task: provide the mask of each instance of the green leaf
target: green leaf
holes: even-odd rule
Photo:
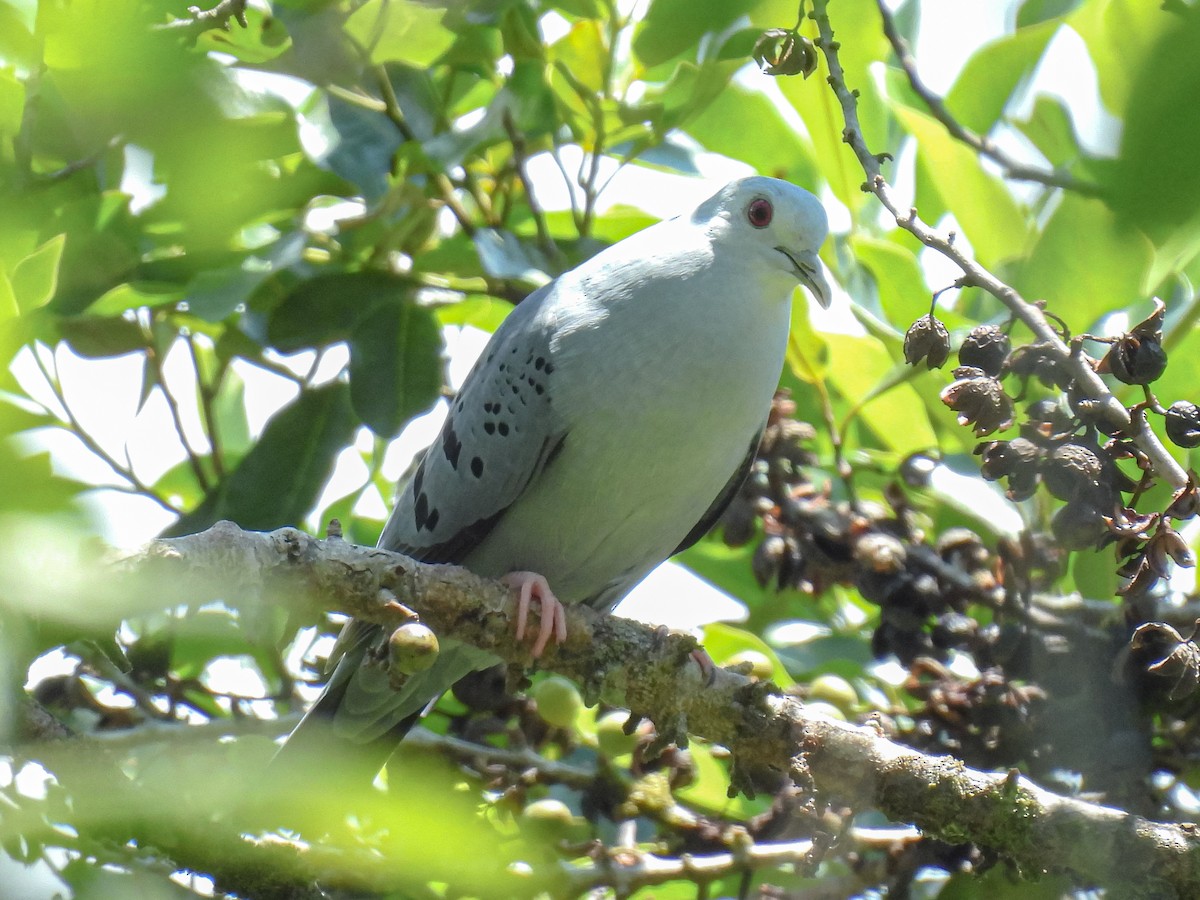
[[[0,266],[0,325],[20,315],[20,309],[13,291],[10,279],[5,271]]]
[[[609,64],[609,53],[605,45],[605,35],[598,20],[586,19],[575,23],[567,33],[548,48],[548,58],[551,63],[566,66],[573,76],[592,93],[601,94],[604,90],[605,74]]]
[[[1061,166],[1079,157],[1081,152],[1071,113],[1060,99],[1047,96],[1038,96],[1028,119],[1013,124],[1031,141],[1053,166]]]
[[[113,357],[146,349],[146,339],[142,328],[136,321],[119,316],[83,315],[62,317],[57,320],[58,331],[75,352],[86,358],[97,359]]]
[[[721,31],[755,6],[759,0],[653,0],[634,36],[633,48],[636,55],[646,66],[655,66],[683,53],[696,46],[704,33]]]
[[[1200,206],[1200,172],[1194,162],[1195,149],[1200,143],[1200,118],[1191,112],[1200,108],[1200,67],[1196,63],[1196,49],[1200,36],[1200,10],[1194,8],[1176,15],[1159,14],[1173,26],[1154,44],[1144,64],[1135,71],[1129,92],[1119,157],[1105,179],[1115,213],[1159,240],[1191,220]]]
[[[177,303],[184,299],[185,293],[173,285],[149,283],[125,283],[112,288],[86,307],[86,313],[95,316],[115,316],[127,311],[142,308],[150,308]]]
[[[1145,237],[1122,222],[1100,201],[1066,194],[1046,225],[1031,253],[1018,269],[1015,284],[1028,300],[1046,300],[1053,311],[1083,331],[1106,312],[1144,298],[1147,289],[1146,280],[1153,257],[1153,248]]]
[[[246,413],[245,386],[243,381],[236,371],[231,368],[226,370],[220,387],[213,401],[213,410],[222,452],[227,465],[241,458],[251,445],[251,437]]]
[[[346,33],[369,50],[371,63],[400,61],[419,67],[429,67],[455,42],[455,34],[442,25],[443,10],[408,0],[368,0],[349,17],[345,24]]]
[[[716,664],[721,666],[728,665],[731,658],[744,651],[752,651],[763,654],[771,661],[774,669],[772,681],[784,690],[794,686],[795,682],[778,657],[774,649],[754,633],[732,625],[717,622],[704,626],[702,644]]]
[[[786,360],[789,370],[799,379],[808,384],[817,384],[825,379],[828,372],[830,357],[828,346],[823,337],[812,325],[807,303],[801,300],[805,293],[797,288],[793,302]]]
[[[918,142],[917,163],[919,171],[926,175],[959,223],[982,264],[993,268],[1002,261],[1022,254],[1026,246],[1028,229],[1027,219],[1013,198],[1000,181],[984,170],[976,153],[949,135],[942,124],[925,113],[898,105],[896,111],[902,123]],[[918,207],[922,199],[917,196]]]
[[[429,310],[404,301],[381,304],[360,322],[350,339],[350,391],[355,413],[376,433],[385,437],[394,437],[411,417],[425,410],[437,400],[442,388],[441,335],[436,316]]]
[[[67,235],[59,234],[44,243],[18,263],[10,275],[11,290],[22,313],[45,306],[54,295],[57,287],[59,268]]]
[[[12,72],[0,70],[0,140],[0,160],[11,160],[11,141],[20,129],[26,98],[25,85]],[[0,58],[3,58],[3,38],[0,36]],[[2,6],[0,4],[0,23],[3,21]],[[4,25],[0,24],[0,35]]]
[[[261,64],[278,57],[292,46],[291,38],[282,22],[277,18],[252,5],[246,5],[243,10],[248,26],[244,28],[234,22],[228,30],[208,29],[197,40],[198,49],[229,54],[244,63]]]
[[[266,530],[301,522],[314,505],[331,472],[338,453],[351,442],[357,424],[351,408],[348,385],[333,383],[303,393],[271,419],[258,441],[230,476],[194,511],[182,517],[168,530],[167,534],[185,534],[202,530],[220,519],[229,519],[248,529]]]
[[[1022,28],[1065,16],[1077,8],[1084,0],[1024,0],[1019,9],[1016,23],[1018,28]]]
[[[469,295],[457,302],[436,307],[434,311],[440,326],[471,326],[490,333],[494,332],[514,307],[512,303],[487,295]]]
[[[371,271],[355,273],[338,272],[319,275],[304,282],[290,292],[271,314],[267,330],[269,343],[282,352],[289,353],[348,340],[359,323],[380,303],[399,300],[407,292],[407,282],[387,274]]]
[[[901,455],[936,447],[938,443],[920,394],[904,377],[908,373],[892,357],[882,343],[873,338],[834,334],[825,336],[832,353],[828,379],[842,397],[857,401],[869,397],[858,410],[857,421],[870,427],[871,437],[862,440],[867,445],[882,445]]]
[[[1179,23],[1179,16],[1162,11],[1160,4],[1134,0],[1087,0],[1066,19],[1068,24],[1082,37],[1094,64],[1102,102],[1111,111],[1117,112],[1129,108],[1134,80],[1152,60],[1157,41]],[[1173,88],[1164,94],[1174,96]]]
[[[1020,29],[985,45],[972,54],[946,97],[946,105],[962,124],[978,133],[987,134],[1001,117],[1010,97],[1019,85],[1028,78],[1040,60],[1050,39],[1061,25],[1055,21]]]
[[[784,120],[776,104],[763,93],[749,90],[737,83],[731,83],[713,102],[687,124],[685,130],[708,150],[749,164],[759,172],[800,184],[815,186],[819,182],[812,143]]]
[[[849,241],[855,256],[871,274],[875,281],[882,310],[891,324],[901,329],[928,312],[930,304],[930,291],[915,253],[896,242],[854,234]]]

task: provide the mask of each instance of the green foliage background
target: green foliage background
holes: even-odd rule
[[[247,27],[205,28],[190,23],[185,1],[0,0],[0,437],[0,597],[5,708],[15,723],[29,663],[58,646],[79,660],[86,703],[43,686],[39,699],[87,732],[167,719],[224,723],[234,735],[247,719],[299,709],[293,639],[304,623],[237,607],[129,612],[116,603],[84,616],[55,607],[50,586],[99,527],[80,499],[92,488],[57,472],[31,435],[64,429],[104,455],[68,410],[33,400],[7,364],[36,346],[50,392],[61,392],[52,353],[141,361],[141,401],[168,390],[161,361],[182,345],[194,363],[194,392],[171,400],[198,408],[207,433],[184,462],[148,484],[120,457],[107,457],[118,485],[179,514],[173,533],[195,532],[224,517],[257,529],[340,518],[350,540],[371,544],[383,522],[355,513],[364,491],[393,491],[380,472],[386,443],[443,392],[442,328],[465,323],[491,329],[530,288],[652,221],[638,208],[597,209],[596,155],[648,169],[694,174],[694,145],[805,186],[844,208],[822,259],[854,300],[861,333],[816,333],[799,304],[785,379],[803,420],[835,423],[863,499],[878,499],[910,453],[933,452],[958,471],[973,472],[972,439],[935,397],[951,376],[903,366],[902,334],[943,284],[928,284],[919,243],[882,218],[841,135],[841,115],[822,75],[774,81],[793,118],[738,73],[761,30],[796,22],[793,0],[652,0],[633,18],[606,0],[278,0],[246,9]],[[1143,316],[1153,295],[1167,300],[1168,373],[1154,387],[1164,402],[1195,397],[1200,358],[1196,285],[1200,277],[1200,179],[1192,155],[1200,139],[1200,18],[1191,6],[1131,0],[1027,0],[1013,4],[1015,27],[974,53],[945,98],[952,114],[978,133],[1020,134],[1056,171],[1098,186],[1098,197],[1010,184],[935,121],[894,62],[873,1],[834,0],[829,8],[869,145],[913,165],[916,203],[927,222],[949,215],[978,260],[1081,332],[1103,333],[1111,315]],[[224,743],[113,743],[106,756],[127,782],[96,774],[84,754],[14,748],[13,770],[41,764],[56,776],[42,797],[0,785],[0,841],[9,859],[50,867],[77,897],[191,893],[166,878],[179,838],[243,791],[268,749],[269,727]],[[535,872],[523,890],[554,889],[553,840],[590,834],[579,817],[558,833],[519,817],[525,796],[480,806],[480,784],[426,753],[405,750],[405,764],[429,766],[433,789],[332,828],[350,853],[379,842],[407,848],[402,878],[414,895],[489,894],[519,859]],[[718,663],[751,649],[772,658],[780,684],[837,673],[855,688],[844,715],[903,700],[867,666],[875,608],[844,587],[815,598],[766,591],[752,580],[749,557],[712,539],[687,554],[684,562],[749,605],[749,625],[710,629],[708,645]],[[1103,110],[1124,124],[1114,158],[1089,154],[1063,101],[1041,94],[1024,116],[1014,110],[1054,35],[1074,31],[1093,61]],[[529,156],[569,146],[584,151],[573,210],[545,212],[527,195],[522,173]],[[723,763],[699,744],[696,781],[676,798],[692,808],[736,821],[763,810],[763,803],[726,799]],[[240,364],[278,373],[295,384],[297,396],[252,437]],[[933,534],[960,523],[996,540],[971,499],[928,490],[913,499]],[[262,675],[267,700],[216,695],[202,678],[212,660],[237,656]],[[1107,601],[1116,587],[1111,554],[1078,561],[1058,587]],[[361,447],[368,478],[350,493],[316,508],[337,457],[348,447]],[[967,289],[942,316],[953,331],[1004,317],[995,300]],[[761,641],[771,625],[797,619],[823,624],[826,636],[790,647]],[[285,366],[286,354],[315,360],[343,345],[350,361],[332,382]],[[595,762],[595,714],[585,710],[564,746],[580,763]],[[137,158],[151,159],[154,202],[131,202],[127,179]],[[836,858],[816,873],[774,872],[771,882],[794,888],[847,871]],[[952,880],[941,896],[995,896],[984,883]],[[921,3],[906,0],[896,18],[910,36],[920,27]],[[696,885],[685,879],[652,890],[655,897],[695,896]],[[471,801],[449,816],[444,799],[465,783]],[[470,844],[483,869],[464,868],[458,848]],[[833,459],[828,429],[819,429],[818,454]],[[741,875],[731,873],[711,893],[735,892]],[[1043,522],[1050,508],[1035,501],[1024,514]],[[111,702],[113,686],[134,704]]]

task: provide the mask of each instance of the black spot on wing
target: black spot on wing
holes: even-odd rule
[[[416,493],[416,500],[414,506],[414,521],[416,529],[419,531],[427,527],[430,517],[429,506],[427,495],[421,490]]]
[[[506,507],[490,516],[483,518],[461,529],[446,540],[431,545],[402,545],[392,548],[419,561],[430,563],[458,563],[486,538],[507,511]]]
[[[484,470],[484,463],[481,457],[477,456],[474,456],[471,462],[471,470],[473,475],[477,478],[481,478]]]
[[[457,472],[459,458],[462,448],[462,444],[455,431],[453,419],[447,419],[442,432],[442,441],[443,451],[452,468]]]

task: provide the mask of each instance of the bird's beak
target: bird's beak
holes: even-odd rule
[[[832,300],[832,290],[825,276],[822,264],[815,251],[796,251],[780,246],[775,248],[787,257],[798,280],[804,285],[823,308],[828,308]]]

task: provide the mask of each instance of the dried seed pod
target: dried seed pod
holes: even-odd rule
[[[784,561],[787,549],[785,538],[780,535],[767,535],[760,543],[756,550],[752,559],[752,571],[756,580],[760,586],[765,587],[775,580]]]
[[[853,554],[855,562],[878,573],[895,573],[903,568],[907,556],[903,542],[891,535],[876,532],[863,535],[854,545]]]
[[[1024,471],[1036,473],[1038,463],[1041,452],[1037,445],[1025,438],[1016,438],[1010,441],[992,441],[979,444],[975,449],[975,454],[981,456],[981,473],[984,478],[992,481]]]
[[[959,360],[961,365],[976,367],[993,376],[999,375],[1011,350],[1011,342],[1008,335],[996,325],[981,325],[971,329],[959,349]]]
[[[1102,472],[1102,463],[1094,450],[1079,443],[1067,443],[1058,447],[1044,459],[1041,472],[1043,481],[1050,493],[1059,499],[1070,500],[1080,495],[1090,487],[1094,487]]]
[[[1072,376],[1064,358],[1048,343],[1034,343],[1019,347],[1009,355],[1005,368],[1010,373],[1022,378],[1036,377],[1047,387],[1064,390],[1071,381]]]
[[[1173,443],[1182,448],[1191,449],[1200,446],[1200,407],[1193,403],[1183,400],[1174,402],[1166,411],[1165,419],[1167,436]]]
[[[1054,515],[1051,524],[1051,530],[1055,538],[1062,548],[1068,550],[1080,550],[1097,546],[1107,534],[1107,529],[1101,513],[1092,505],[1085,501],[1069,502]]]
[[[913,323],[906,333],[904,341],[904,353],[907,364],[915,366],[923,360],[929,369],[940,368],[948,358],[950,349],[949,333],[944,324],[930,314],[920,318]]]
[[[752,53],[753,57],[765,74],[773,76],[789,76],[799,74],[806,78],[816,70],[818,62],[817,52],[812,41],[794,31],[776,28],[765,31],[756,42]]]
[[[1098,372],[1108,371],[1121,382],[1128,384],[1142,385],[1152,383],[1162,375],[1167,365],[1167,355],[1158,336],[1129,333],[1114,344],[1101,362]]]
[[[1026,409],[1027,422],[1022,427],[1023,436],[1040,443],[1051,442],[1068,436],[1075,428],[1075,422],[1071,414],[1063,408],[1059,401],[1050,399],[1042,399],[1030,404]]]
[[[977,635],[979,628],[978,622],[972,617],[956,612],[948,612],[938,617],[931,632],[932,643],[940,649],[949,649],[967,646]]]
[[[984,436],[997,430],[1009,427],[1012,423],[1014,410],[1012,402],[997,379],[970,367],[961,367],[953,371],[957,379],[941,392],[941,400],[957,413],[959,424],[972,426],[976,436]]]

